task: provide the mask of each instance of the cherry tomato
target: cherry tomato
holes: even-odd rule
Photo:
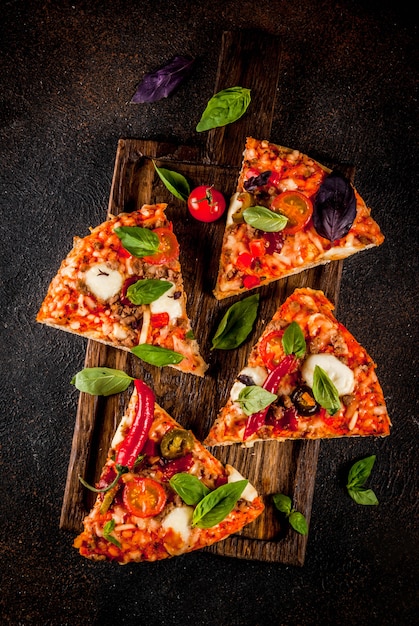
[[[153,255],[142,257],[147,263],[156,264],[166,263],[178,257],[179,255],[179,245],[176,237],[171,229],[167,227],[160,227],[152,231],[159,237],[159,243],[157,251]]]
[[[223,214],[226,208],[226,204],[225,199],[222,193],[211,186],[201,185],[194,189],[190,194],[188,200],[188,208],[192,216],[198,220],[204,222],[212,222],[220,218]]]
[[[150,477],[145,477],[137,476],[126,482],[123,493],[123,501],[128,510],[134,515],[141,518],[145,518],[155,516],[161,512],[165,505],[167,497],[164,489],[162,485]]]
[[[313,210],[313,206],[310,200],[305,195],[298,191],[285,191],[274,198],[271,207],[281,212],[284,216],[288,218],[288,224],[281,232],[285,234],[294,234],[303,228],[308,222],[312,216]]]
[[[261,340],[259,347],[260,354],[265,364],[269,370],[273,370],[278,366],[285,356],[285,354],[282,343],[282,338],[285,331],[279,330],[274,330]]]

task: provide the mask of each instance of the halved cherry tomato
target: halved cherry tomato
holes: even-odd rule
[[[157,264],[166,263],[178,257],[179,255],[179,245],[176,237],[171,229],[167,227],[160,227],[152,230],[159,238],[159,243],[157,251],[152,255],[143,257],[143,260],[152,264]]]
[[[274,330],[267,335],[261,342],[259,346],[259,352],[265,364],[269,370],[272,370],[279,365],[285,356],[285,353],[283,348],[282,339],[284,332],[283,330]]]
[[[277,210],[286,217],[288,218],[288,223],[284,229],[281,232],[285,234],[294,234],[303,228],[309,221],[313,213],[313,206],[309,198],[299,191],[285,191],[274,198],[271,207],[273,210]]]
[[[141,518],[145,518],[155,516],[163,510],[167,498],[165,490],[161,484],[149,477],[137,476],[126,482],[123,493],[123,501],[128,510],[134,515]]]
[[[194,189],[190,194],[188,198],[188,208],[192,216],[198,220],[204,222],[212,222],[220,218],[226,210],[226,202],[223,194],[212,186],[202,185]]]

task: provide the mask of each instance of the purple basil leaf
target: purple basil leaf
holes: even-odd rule
[[[254,191],[259,188],[264,186],[268,181],[270,177],[272,172],[269,170],[263,172],[257,176],[253,176],[244,182],[243,186],[245,190],[249,192]]]
[[[183,81],[191,72],[194,61],[191,57],[177,55],[170,62],[153,72],[146,74],[141,82],[137,87],[136,91],[131,100],[131,103],[146,103],[155,102],[170,95]]]
[[[356,217],[356,200],[354,191],[348,179],[337,172],[333,170],[323,181],[316,195],[314,202],[313,223],[316,230],[319,235],[333,242],[345,236],[349,231]]]

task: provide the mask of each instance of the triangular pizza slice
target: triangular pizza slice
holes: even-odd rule
[[[229,399],[219,413],[204,442],[208,446],[224,445],[238,443],[249,446],[260,440],[313,439],[358,436],[388,436],[391,424],[383,393],[375,372],[376,365],[366,351],[332,313],[334,307],[321,291],[305,288],[295,290],[279,308],[250,352],[246,367],[239,373],[232,387]]]
[[[114,436],[106,463],[95,489],[99,491],[95,504],[83,521],[84,531],[74,540],[74,545],[84,557],[94,560],[110,560],[123,564],[135,562],[160,560],[207,547],[239,531],[262,513],[264,506],[254,487],[231,466],[222,464],[199,442],[190,430],[186,430],[156,403],[152,390],[142,380],[135,380],[135,386],[126,411]]]
[[[64,330],[125,350],[130,350],[145,361],[158,366],[168,365],[181,371],[202,376],[207,369],[192,331],[186,308],[186,297],[179,258],[179,244],[172,226],[165,214],[166,204],[143,205],[139,210],[114,216],[95,228],[85,238],[75,237],[73,247],[62,263],[48,290],[37,316],[36,321]]]
[[[337,171],[332,171],[298,150],[292,150],[267,141],[248,137],[246,143],[236,193],[233,195],[227,215],[218,273],[214,294],[218,300],[239,294],[318,265],[350,256],[359,251],[382,244],[384,237],[378,225],[371,217],[370,210],[350,181]]]

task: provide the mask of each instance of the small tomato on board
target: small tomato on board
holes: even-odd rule
[[[223,194],[212,186],[205,185],[201,185],[192,190],[188,198],[188,208],[192,216],[196,219],[203,222],[211,222],[215,221],[221,217],[225,211],[226,207],[226,202]]]

